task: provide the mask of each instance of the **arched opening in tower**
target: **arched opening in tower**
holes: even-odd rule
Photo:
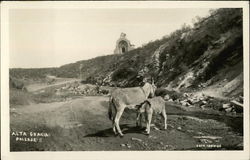
[[[119,42],[119,49],[120,53],[124,53],[128,51],[128,42],[127,42],[123,40]]]
[[[126,51],[125,47],[122,47],[122,53],[125,53]]]

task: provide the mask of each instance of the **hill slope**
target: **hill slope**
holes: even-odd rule
[[[28,78],[37,77],[43,78],[48,74],[54,75],[60,77],[66,77],[71,78],[80,76],[81,69],[81,78],[88,83],[96,83],[104,85],[119,86],[138,86],[144,77],[154,77],[158,87],[165,87],[182,91],[190,91],[203,90],[209,93],[230,96],[241,95],[243,92],[243,50],[242,13],[242,9],[219,9],[210,12],[210,16],[203,18],[198,18],[193,27],[184,25],[179,29],[169,35],[162,38],[163,39],[151,42],[144,46],[133,50],[122,55],[112,55],[104,56],[65,65],[58,68],[52,68],[36,70],[37,69],[10,69],[10,75],[19,79],[24,77]]]

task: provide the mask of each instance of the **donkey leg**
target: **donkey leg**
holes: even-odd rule
[[[137,113],[136,126],[138,127],[142,127],[142,113]]]
[[[136,121],[136,127],[139,127],[140,126],[139,119],[140,121],[140,116],[141,116],[139,112],[137,112]]]
[[[147,134],[150,134],[150,126],[152,118],[152,115],[153,113],[151,109],[150,111],[147,116],[148,116],[147,126],[148,130],[147,128]]]
[[[115,122],[114,120],[116,128],[118,132],[120,135],[121,136],[123,136],[123,134],[120,128],[119,123],[120,118],[124,110],[124,109],[125,108],[121,109],[118,111],[117,112],[115,118]]]
[[[140,128],[143,128],[142,122],[143,118],[143,114],[141,112],[140,115]]]
[[[145,112],[144,117],[145,117],[146,125],[145,132],[148,133],[148,125],[149,119],[148,114],[149,113]]]
[[[165,110],[164,112],[163,110],[162,115],[164,119],[164,128],[166,131],[167,127],[167,116]]]
[[[111,101],[110,106],[109,110],[110,108],[109,112],[111,113],[108,113],[112,115],[110,115],[112,122],[112,128],[115,135],[117,135],[117,133],[115,125],[115,119],[117,112],[113,103]]]
[[[113,120],[112,125],[113,131],[115,135],[117,135],[116,126],[115,127],[115,122]]]

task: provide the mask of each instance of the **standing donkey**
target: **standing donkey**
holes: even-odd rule
[[[146,134],[150,134],[150,126],[153,114],[153,112],[157,113],[162,115],[164,119],[164,128],[166,131],[167,127],[167,118],[165,106],[166,103],[164,99],[163,98],[159,96],[160,97],[154,97],[150,99],[148,99],[141,104],[137,111],[137,121],[140,121],[140,126],[142,125],[141,123],[142,115],[140,114],[145,113],[146,125]]]
[[[137,109],[140,104],[150,97],[153,97],[155,93],[156,87],[154,84],[153,80],[151,84],[147,82],[146,82],[143,87],[122,88],[118,88],[114,90],[111,94],[110,99],[109,111],[109,115],[110,121],[111,119],[113,123],[112,128],[113,126],[113,131],[115,134],[119,133],[120,136],[123,136],[123,134],[120,128],[119,123],[120,118],[125,108],[133,109]]]

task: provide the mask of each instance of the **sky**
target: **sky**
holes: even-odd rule
[[[10,68],[33,68],[54,67],[58,67],[65,64],[72,63],[77,61],[90,59],[99,56],[113,54],[116,42],[122,32],[126,33],[129,40],[135,47],[139,47],[153,40],[160,39],[164,36],[180,28],[184,23],[188,24],[192,24],[192,20],[197,16],[203,17],[208,15],[209,9],[201,8],[203,9],[152,9],[148,8],[144,9],[103,9],[98,9],[14,9],[10,10],[9,19],[9,32]]]

